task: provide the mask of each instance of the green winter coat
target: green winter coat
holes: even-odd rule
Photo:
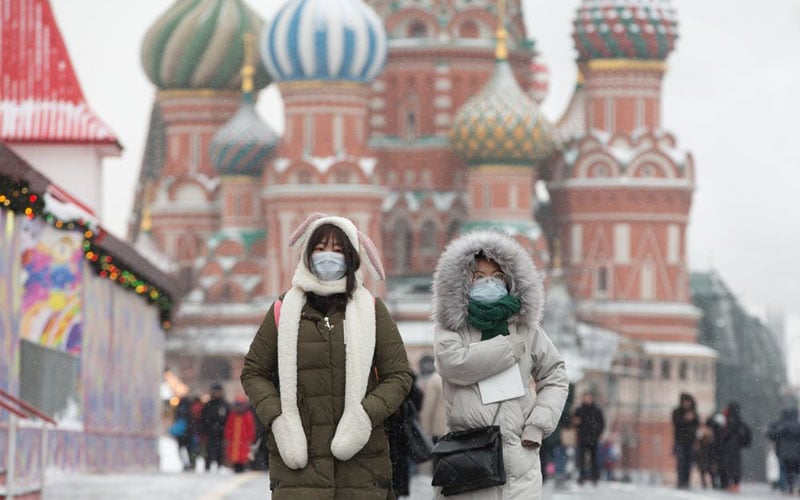
[[[345,347],[343,339],[344,311],[335,311],[326,318],[333,329],[328,330],[324,315],[307,304],[302,309],[298,338],[298,406],[308,445],[308,465],[302,470],[292,470],[284,464],[276,447],[270,424],[282,412],[278,386],[277,334],[273,305],[264,319],[245,358],[241,382],[259,418],[267,427],[272,498],[276,500],[291,499],[314,499],[381,500],[394,498],[391,483],[391,465],[387,438],[383,425],[384,420],[397,409],[410,389],[412,378],[404,346],[396,325],[382,301],[375,298],[376,341],[372,372],[362,406],[372,421],[373,431],[367,444],[350,460],[343,462],[333,456],[330,449],[335,430],[344,410],[345,382]]]

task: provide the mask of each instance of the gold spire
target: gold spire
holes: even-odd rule
[[[149,206],[142,211],[142,216],[140,222],[140,232],[152,232],[152,224],[151,211]]]
[[[255,73],[254,60],[254,35],[248,32],[243,35],[244,47],[244,63],[241,71],[242,79],[242,93],[253,93],[254,86],[253,77]]]
[[[497,14],[498,22],[496,34],[496,43],[495,54],[496,60],[500,61],[507,60],[508,56],[507,39],[508,35],[505,28],[506,6],[506,0],[497,0]]]

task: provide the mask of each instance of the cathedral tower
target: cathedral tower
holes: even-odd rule
[[[585,78],[583,86],[583,130],[576,132],[548,187],[558,221],[559,237],[565,244],[566,273],[582,319],[615,330],[635,339],[695,342],[698,313],[689,303],[685,239],[694,184],[693,158],[677,149],[675,136],[660,127],[661,85],[666,66],[665,59],[673,49],[677,34],[675,13],[667,0],[617,2],[585,0],[577,13],[574,36],[579,54],[578,65]]]
[[[388,44],[382,22],[373,10],[360,0],[292,0],[282,7],[264,31],[262,38],[263,61],[279,85],[285,107],[286,129],[277,157],[269,166],[264,179],[264,196],[269,254],[273,260],[266,270],[267,292],[274,296],[288,289],[298,256],[289,247],[289,236],[309,214],[316,212],[341,215],[349,218],[380,247],[381,206],[388,193],[375,176],[376,161],[367,143],[367,119],[371,83],[384,68]],[[378,296],[383,292],[382,284],[374,283],[365,275],[369,286]]]
[[[573,25],[580,74],[584,77],[561,124],[560,137],[568,142],[562,161],[553,168],[548,186],[555,220],[553,236],[564,243],[565,276],[580,321],[620,333],[628,348],[617,353],[613,378],[601,396],[614,405],[608,408],[610,430],[619,436],[625,470],[660,471],[665,479],[674,475],[671,412],[683,391],[696,397],[698,414],[709,415],[714,408],[714,350],[697,344],[698,310],[690,303],[686,249],[686,231],[695,183],[693,157],[678,149],[675,137],[661,126],[662,79],[667,69],[666,60],[678,38],[676,14],[668,0],[583,0]]]

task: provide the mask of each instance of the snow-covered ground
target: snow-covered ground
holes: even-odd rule
[[[200,466],[195,472],[183,472],[175,441],[165,437],[160,444],[162,473],[116,474],[100,475],[67,473],[52,471],[47,474],[44,492],[44,500],[82,500],[133,499],[173,500],[270,499],[268,473],[250,472],[235,474],[228,468],[206,474]],[[580,499],[617,500],[713,500],[731,498],[730,494],[700,490],[684,491],[661,487],[649,487],[631,484],[613,483],[601,483],[597,486],[578,487],[574,485],[562,490],[554,490],[549,482],[545,488],[544,500],[571,500]],[[434,496],[429,476],[419,475],[412,480],[410,500],[429,500]],[[766,485],[745,485],[738,498],[755,500],[776,498],[780,495],[772,493]]]

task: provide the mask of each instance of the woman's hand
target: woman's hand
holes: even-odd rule
[[[521,445],[527,448],[531,448],[535,449],[540,447],[540,444],[533,441],[527,440],[523,440]]]

